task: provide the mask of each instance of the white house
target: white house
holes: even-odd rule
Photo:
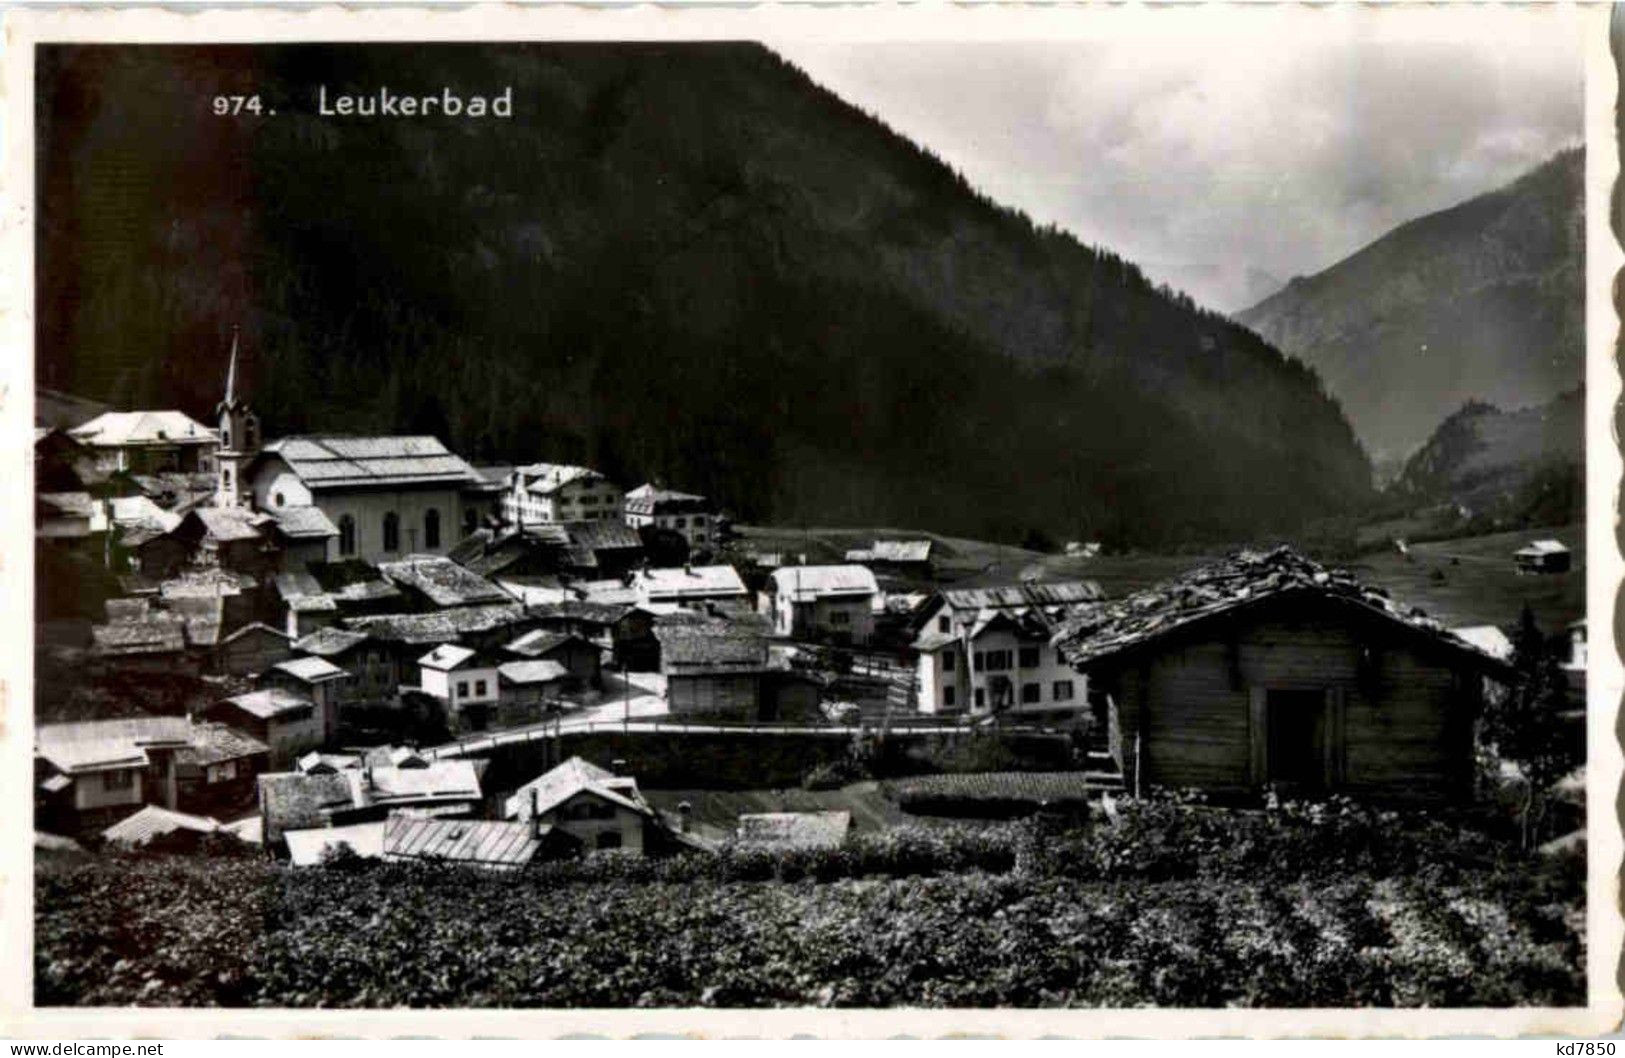
[[[633,584],[640,604],[669,604],[692,605],[708,601],[749,600],[749,591],[732,565],[711,565],[645,569],[636,573]]]
[[[38,725],[35,730],[36,779],[42,800],[65,811],[87,813],[157,802],[173,807],[177,801],[176,756],[192,742],[192,729],[186,717],[141,717]]]
[[[782,636],[827,638],[840,642],[866,644],[873,634],[873,605],[879,591],[874,575],[867,567],[856,565],[833,566],[787,566],[774,570],[770,577],[764,599],[765,608],[772,620],[774,633]]]
[[[212,473],[218,437],[215,431],[177,410],[139,410],[124,412],[108,412],[68,431],[70,437],[90,451],[98,470],[150,473],[170,471]]]
[[[1087,681],[1063,661],[1048,639],[1055,622],[1077,607],[1100,601],[1104,593],[1091,581],[1042,584],[1035,583],[985,588],[943,590],[926,608],[925,620],[913,645],[917,653],[918,708],[923,712],[984,714],[996,711],[1023,714],[1068,714],[1088,709]]]
[[[488,710],[497,703],[500,695],[498,666],[470,649],[453,644],[442,644],[418,659],[421,690],[447,703],[449,711],[458,712]]]
[[[651,526],[676,532],[683,536],[692,550],[706,550],[714,544],[716,513],[709,501],[703,496],[660,488],[652,484],[646,484],[626,493],[624,508],[626,525],[636,528]]]
[[[537,463],[514,468],[509,490],[503,499],[503,517],[507,522],[520,526],[574,521],[621,520],[624,496],[621,490],[600,473],[585,467],[547,463]]]
[[[644,849],[647,829],[658,824],[656,814],[640,795],[634,778],[618,776],[579,757],[574,757],[519,788],[506,802],[504,810],[505,819],[536,820],[572,835],[588,850],[621,849],[640,852]]]

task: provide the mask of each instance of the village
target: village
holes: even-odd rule
[[[1455,628],[1288,547],[1239,551],[1132,590],[1106,591],[1097,579],[984,565],[947,571],[949,546],[931,538],[870,538],[827,560],[794,551],[795,536],[745,536],[708,498],[650,482],[627,490],[591,468],[551,463],[474,467],[432,436],[263,436],[231,348],[213,426],[174,410],[104,411],[73,426],[36,429],[36,520],[42,595],[61,571],[74,571],[75,604],[100,612],[41,622],[34,817],[40,849],[191,848],[230,840],[296,866],[318,866],[339,854],[503,869],[609,851],[659,856],[741,845],[830,847],[903,816],[861,780],[889,775],[990,774],[1008,786],[1000,810],[1095,809],[1164,788],[1244,801],[1268,790],[1309,798],[1343,795],[1400,803],[1462,804],[1480,795],[1477,721],[1487,698],[1514,686],[1514,612]],[[1543,537],[1501,560],[1521,578],[1570,576],[1570,548]],[[1584,617],[1565,622],[1570,725],[1583,728]],[[1060,558],[1073,570],[1102,561],[1098,543],[1073,542]],[[800,797],[709,797],[715,790],[800,792]]]

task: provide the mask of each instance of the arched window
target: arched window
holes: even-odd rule
[[[382,526],[383,539],[382,543],[383,551],[392,552],[399,550],[399,516],[392,510],[384,515]]]
[[[233,478],[232,469],[229,465],[222,469],[223,478],[226,489],[229,490],[233,487]]]
[[[424,538],[425,546],[429,549],[436,549],[440,547],[440,516],[437,509],[431,508],[424,515]]]
[[[339,550],[341,555],[346,556],[356,554],[356,524],[354,518],[348,514],[344,514],[339,520]]]
[[[281,507],[285,505],[285,498],[282,492],[279,491],[274,494],[274,502],[277,507]]]
[[[231,435],[229,425],[223,424],[221,430],[221,447],[229,450],[231,446]]]

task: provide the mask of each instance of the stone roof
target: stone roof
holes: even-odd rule
[[[379,563],[379,572],[391,582],[421,592],[434,606],[451,607],[496,602],[512,601],[509,595],[495,584],[446,557],[418,554],[396,561]]]
[[[957,588],[945,589],[940,592],[942,599],[953,609],[959,611],[969,610],[1038,608],[1045,609],[1100,601],[1106,597],[1098,584],[1092,581],[1045,582],[1031,582],[1013,585],[972,588]]]
[[[272,687],[230,697],[223,700],[258,719],[271,719],[304,710],[313,710],[316,704],[309,698],[281,688]]]
[[[266,837],[272,840],[283,831],[324,827],[330,822],[332,812],[356,807],[354,794],[347,772],[307,774],[297,772],[261,774],[258,778],[260,796],[267,822]]]
[[[269,512],[276,522],[278,530],[286,536],[296,539],[323,539],[340,535],[338,530],[318,506],[286,506],[271,508]]]
[[[1454,634],[1419,609],[1401,607],[1379,588],[1364,585],[1345,570],[1329,569],[1284,546],[1268,552],[1242,551],[1153,587],[1119,599],[1074,609],[1054,634],[1053,641],[1068,662],[1080,668],[1165,637],[1199,623],[1271,601],[1296,596],[1331,600],[1361,614],[1376,617],[1454,651],[1457,655],[1491,673],[1505,673],[1505,665]]]
[[[177,762],[202,766],[268,753],[269,747],[257,738],[224,724],[212,722],[195,722],[192,727],[190,744],[176,753]]]
[[[306,435],[281,438],[265,446],[260,457],[273,456],[282,459],[307,487],[316,490],[342,488],[436,484],[454,487],[480,483],[480,477],[466,461],[449,451],[437,438],[426,436],[364,436]]]
[[[654,632],[661,646],[661,669],[675,675],[765,670],[768,655],[767,640],[760,635],[718,627],[694,626],[657,626]]]
[[[146,410],[122,412],[106,412],[69,431],[70,436],[81,443],[98,447],[117,447],[172,444],[214,444],[217,440],[217,433],[178,410]]]
[[[260,540],[268,528],[276,524],[276,520],[267,514],[245,508],[199,507],[188,513],[187,519],[196,518],[209,536],[220,542],[234,542]]]
[[[878,592],[879,588],[872,572],[861,565],[797,566],[781,567],[773,571],[770,577],[776,594],[788,595],[793,602],[806,602],[825,597],[871,595]]]
[[[327,658],[337,656],[367,641],[367,633],[331,627],[325,627],[316,630],[294,642],[293,649],[302,653]]]
[[[137,620],[122,620],[92,627],[92,655],[100,657],[117,657],[180,653],[186,649],[185,623],[177,617],[167,614],[160,614]]]
[[[439,612],[358,616],[343,619],[346,627],[354,631],[363,632],[378,640],[424,645],[456,641],[462,635],[489,632],[524,620],[524,609],[517,603],[459,607]]]

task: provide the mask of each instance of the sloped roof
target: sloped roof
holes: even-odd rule
[[[291,864],[298,867],[310,867],[320,865],[329,848],[347,847],[355,854],[364,858],[376,859],[382,857],[383,837],[386,824],[382,820],[341,826],[329,826],[285,831],[283,835],[289,851]]]
[[[92,655],[102,657],[110,657],[178,653],[186,649],[185,623],[178,618],[165,613],[138,620],[122,620],[92,627]]]
[[[627,513],[643,515],[691,513],[702,514],[710,512],[711,506],[706,497],[670,489],[659,488],[651,484],[646,484],[626,493],[624,508]]]
[[[78,773],[125,767],[143,766],[148,762],[147,749],[152,748],[179,749],[189,744],[191,737],[190,722],[185,716],[135,717],[38,725],[35,730],[35,752],[63,772]]]
[[[1515,554],[1533,556],[1549,554],[1560,554],[1569,552],[1570,548],[1561,542],[1554,539],[1543,539],[1533,541],[1520,550]]]
[[[294,642],[293,649],[302,653],[327,658],[337,656],[367,641],[369,637],[365,632],[343,629],[329,626],[314,631]]]
[[[547,629],[536,629],[525,634],[512,641],[503,648],[507,652],[526,658],[541,658],[558,647],[573,640],[584,643],[587,641],[571,633]]]
[[[274,507],[269,512],[275,520],[278,530],[286,536],[296,539],[323,539],[340,535],[338,530],[318,506],[294,506]]]
[[[510,597],[495,584],[446,557],[418,553],[397,561],[380,563],[378,569],[383,576],[398,585],[409,587],[423,594],[436,606],[447,607],[510,601]]]
[[[111,498],[108,503],[111,520],[119,526],[128,528],[143,527],[152,528],[167,533],[177,527],[184,517],[166,510],[144,495]]]
[[[618,621],[630,611],[631,605],[619,603],[606,603],[584,600],[567,599],[554,602],[538,603],[528,607],[527,612],[531,617],[546,620],[567,620],[608,626]]]
[[[448,819],[392,813],[384,823],[383,856],[387,859],[425,859],[507,869],[517,868],[529,862],[541,846],[535,827],[526,822]]]
[[[954,610],[1012,609],[1029,607],[1046,608],[1094,602],[1104,599],[1104,593],[1095,581],[1069,581],[1043,583],[1033,582],[1011,585],[976,588],[943,589],[940,594],[944,601]]]
[[[282,438],[265,446],[261,456],[276,456],[283,460],[307,487],[315,490],[390,485],[442,484],[456,487],[481,481],[471,465],[450,451],[436,438],[429,436],[365,436],[307,435]]]
[[[330,812],[357,807],[356,797],[347,773],[308,774],[297,772],[264,773],[257,778],[269,835],[288,830],[323,827],[328,824]]]
[[[208,596],[182,596],[165,599],[166,606],[183,622],[187,641],[192,646],[213,646],[218,643],[224,618],[224,598],[218,595]]]
[[[1077,608],[1063,622],[1052,640],[1069,663],[1081,667],[1147,644],[1215,617],[1291,596],[1318,597],[1385,621],[1448,650],[1482,670],[1500,675],[1507,666],[1455,635],[1417,609],[1405,609],[1391,601],[1385,592],[1362,584],[1346,571],[1329,569],[1284,546],[1269,552],[1242,551],[1169,581],[1118,600]]]
[[[493,631],[524,619],[524,610],[517,602],[463,607],[428,613],[360,616],[343,619],[347,628],[366,633],[375,639],[412,644],[429,644],[456,641],[461,635]]]
[[[657,626],[654,632],[660,643],[662,669],[678,669],[683,674],[693,673],[697,670],[710,671],[735,670],[746,671],[765,667],[767,662],[767,640],[760,635],[720,627],[692,626]]]
[[[337,666],[320,656],[305,656],[288,659],[277,663],[271,668],[304,682],[314,684],[350,675],[346,670]]]
[[[465,487],[465,491],[478,492],[500,492],[510,487],[514,469],[513,465],[476,465],[471,467],[477,479]]]
[[[566,485],[578,481],[608,481],[601,473],[582,466],[546,463],[535,463],[514,468],[514,473],[521,481],[525,490],[536,494],[547,495]]]
[[[69,431],[70,436],[82,443],[99,447],[115,447],[177,443],[214,444],[217,440],[216,432],[177,410],[145,410],[124,412],[106,412]]]
[[[177,762],[203,766],[268,753],[269,747],[262,741],[246,733],[223,724],[212,722],[197,722],[192,725],[190,744],[176,753]]]
[[[260,719],[269,719],[293,713],[303,709],[314,709],[315,703],[308,697],[279,688],[272,687],[230,697],[223,700]]]
[[[463,665],[475,657],[475,651],[453,644],[440,644],[416,660],[421,667],[439,671],[451,671]]]
[[[104,830],[101,836],[108,842],[132,847],[146,844],[154,838],[182,830],[208,834],[220,831],[220,824],[212,818],[178,812],[156,805],[148,805]]]
[[[1449,629],[1451,633],[1482,651],[1501,660],[1509,660],[1514,652],[1514,644],[1502,629],[1494,625],[1460,627]]]
[[[571,547],[579,549],[587,549],[595,552],[638,549],[643,546],[642,539],[636,530],[617,519],[590,520],[559,523],[567,534]]]
[[[188,513],[187,519],[195,518],[201,523],[208,535],[221,542],[236,542],[262,539],[267,529],[276,524],[276,520],[267,514],[245,508],[199,507]]]
[[[365,772],[347,771],[343,773],[360,790],[360,799],[369,804],[428,801],[477,801],[483,796],[474,761],[458,760],[435,760],[426,767],[379,766],[371,768],[369,784]]]
[[[873,558],[878,561],[895,562],[927,562],[930,558],[933,542],[929,540],[913,540],[909,541],[876,541],[872,550]]]
[[[159,595],[166,600],[190,597],[204,597],[235,596],[254,589],[255,581],[251,576],[216,567],[201,569],[191,569],[163,581],[159,586]]]
[[[851,815],[849,811],[810,812],[746,814],[739,817],[738,837],[740,844],[776,848],[834,848],[843,843],[850,828]]]
[[[294,764],[299,772],[310,774],[319,774],[320,770],[337,771],[362,768],[363,760],[360,755],[348,753],[324,753],[317,751],[311,751],[300,757]]]
[[[546,660],[529,660],[523,661],[508,662],[498,666],[499,677],[508,682],[519,685],[551,682],[565,678],[568,674],[568,670],[558,662]]]
[[[747,596],[748,592],[737,571],[730,564],[646,569],[639,572],[634,586],[642,597],[650,601],[670,601],[709,596]]]
[[[775,569],[770,576],[776,594],[788,595],[793,602],[804,602],[826,597],[838,596],[871,595],[880,590],[871,570],[859,565],[831,565],[827,566],[788,566]]]
[[[612,802],[645,815],[654,814],[637,793],[635,782],[627,778],[618,778],[607,770],[579,757],[574,757],[523,785],[505,802],[504,813],[505,818],[531,819],[532,790],[535,794],[536,814],[545,814],[582,791],[590,791]]]

